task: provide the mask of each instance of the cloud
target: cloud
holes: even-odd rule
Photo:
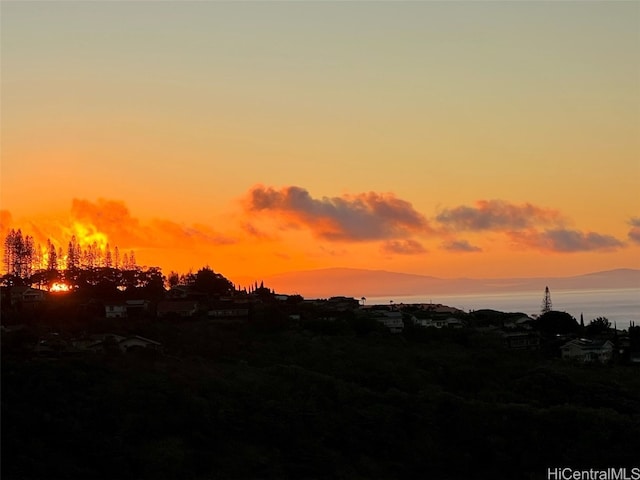
[[[436,220],[440,223],[457,230],[479,231],[486,230],[496,230],[500,231],[527,228],[537,225],[558,225],[562,220],[560,213],[556,210],[536,206],[528,203],[517,205],[501,200],[479,200],[473,207],[464,205],[444,210],[436,216]]]
[[[111,200],[99,198],[95,203],[84,199],[73,198],[71,209],[71,216],[73,220],[81,223],[93,225],[97,230],[105,234],[116,243],[129,246],[139,246],[153,244],[156,238],[152,230],[141,225],[138,219],[132,217],[126,204],[121,201]]]
[[[482,250],[481,248],[470,244],[467,240],[454,240],[442,244],[442,248],[449,251],[454,252],[481,252]]]
[[[545,251],[566,253],[575,252],[600,251],[610,251],[615,250],[624,246],[623,242],[610,235],[605,235],[594,232],[583,232],[575,230],[561,229],[549,229],[542,232],[533,230],[518,232],[509,232],[509,236],[517,244]]]
[[[258,228],[250,222],[244,222],[240,224],[240,228],[247,234],[251,237],[261,240],[273,240],[274,238],[273,236],[265,232]]]
[[[277,189],[258,185],[249,190],[245,205],[246,209],[251,212],[267,212],[278,215],[280,222],[285,224],[286,228],[303,227],[310,229],[315,236],[328,240],[359,241],[400,238],[416,232],[426,232],[430,231],[427,221],[423,215],[416,211],[410,203],[390,193],[382,193],[371,192],[335,197],[312,198],[308,191],[300,187],[292,186]]]
[[[631,228],[628,233],[628,236],[631,241],[635,243],[640,244],[640,217],[634,217],[629,221]]]
[[[199,244],[226,245],[235,243],[234,239],[230,237],[216,232],[207,226],[199,224],[195,224],[191,226],[180,224],[170,220],[162,219],[155,219],[151,221],[152,230],[159,232],[164,241],[161,246],[167,246],[167,239],[171,241],[173,246],[178,246],[188,244]]]
[[[395,254],[410,255],[421,254],[428,251],[417,241],[410,239],[405,240],[390,240],[385,242],[382,246],[382,251],[389,254]]]
[[[7,210],[4,209],[0,210],[0,233],[4,236],[6,231],[7,232],[10,228],[12,223],[12,217],[11,213]]]
[[[58,246],[65,248],[66,244],[74,234],[81,243],[89,243],[95,239],[105,239],[113,248],[117,246],[126,249],[175,247],[179,248],[192,247],[196,245],[224,245],[236,242],[233,238],[215,231],[206,225],[199,224],[185,225],[169,219],[153,219],[145,223],[133,216],[124,202],[100,198],[96,201],[73,198],[71,205],[70,215],[65,222],[53,221],[46,224],[31,224],[29,230],[42,243],[49,237]]]

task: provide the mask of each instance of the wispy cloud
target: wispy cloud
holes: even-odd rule
[[[628,236],[631,241],[635,243],[640,244],[640,217],[633,217],[629,222],[631,228],[628,233]]]
[[[594,232],[584,232],[576,230],[562,229],[549,229],[541,232],[533,230],[514,232],[507,233],[513,241],[518,245],[550,252],[561,252],[565,253],[576,252],[601,251],[611,251],[623,247],[625,243],[610,235],[605,235]]]
[[[418,254],[426,253],[427,251],[420,242],[412,239],[408,239],[404,240],[390,240],[385,242],[382,246],[382,251],[387,254],[415,255]]]
[[[453,252],[462,252],[460,253],[469,252],[481,252],[482,250],[481,248],[470,244],[467,240],[451,240],[453,241],[446,242],[442,244],[442,249]]]
[[[413,208],[412,204],[389,193],[370,192],[336,197],[313,198],[305,188],[293,186],[276,189],[259,185],[252,188],[247,195],[245,206],[249,212],[269,212],[288,228],[295,227],[306,227],[316,236],[327,240],[360,241],[404,238],[413,233],[431,231],[426,218]]]
[[[231,237],[215,231],[209,227],[201,224],[186,225],[180,224],[170,220],[154,219],[151,223],[151,228],[161,234],[161,238],[167,239],[173,242],[172,246],[180,246],[196,244],[226,245],[235,243],[235,240]],[[164,246],[167,246],[165,241]]]
[[[445,209],[436,216],[436,220],[447,228],[463,231],[472,231],[495,230],[500,231],[527,228],[537,225],[556,225],[562,222],[562,216],[557,210],[540,207],[527,203],[519,205],[502,200],[480,200],[473,206],[462,205],[451,209]]]

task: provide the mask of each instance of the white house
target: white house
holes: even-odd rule
[[[597,341],[584,338],[580,338],[569,341],[561,347],[562,358],[581,361],[586,363],[595,362],[605,363],[611,360],[614,346],[612,342],[608,340],[604,341]]]
[[[418,325],[425,327],[438,328],[463,328],[465,325],[463,321],[454,317],[450,317],[445,319],[415,319],[414,322]]]

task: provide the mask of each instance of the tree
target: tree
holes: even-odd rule
[[[549,312],[552,311],[552,305],[550,293],[548,285],[547,287],[546,285],[543,300],[541,306],[541,313],[544,314]]]
[[[55,246],[48,238],[47,241],[47,248],[48,252],[47,263],[47,271],[57,271],[58,267],[58,257]]]
[[[543,314],[535,321],[534,326],[541,332],[545,334],[564,334],[576,332],[579,328],[579,325],[575,318],[566,312],[556,311],[552,310]]]
[[[80,245],[77,242],[75,235],[74,234],[68,244],[66,267],[66,271],[67,270],[72,272],[76,270],[80,267],[81,251]]]
[[[222,275],[215,272],[208,266],[201,269],[196,273],[193,285],[195,290],[212,295],[224,295],[232,293],[234,291],[232,283]]]
[[[104,267],[109,268],[111,268],[113,264],[113,260],[112,255],[109,244],[107,243],[105,248]]]
[[[167,281],[169,288],[173,288],[179,285],[180,283],[180,277],[178,273],[174,271],[171,271],[167,277]]]
[[[601,333],[608,331],[611,326],[611,322],[605,317],[598,317],[590,322],[590,323],[586,328],[587,333],[593,335]]]

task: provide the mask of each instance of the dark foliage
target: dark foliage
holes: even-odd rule
[[[586,468],[632,465],[640,448],[640,378],[632,367],[581,367],[542,359],[536,354],[503,350],[497,337],[464,331],[413,328],[394,336],[357,317],[303,321],[294,329],[279,311],[267,305],[247,324],[216,325],[205,321],[178,324],[153,322],[129,326],[137,333],[163,342],[164,356],[120,354],[88,355],[78,358],[36,358],[15,354],[32,334],[26,331],[14,338],[11,349],[3,349],[2,376],[2,479],[94,479],[331,478],[543,479],[549,466],[564,465]]]
[[[534,323],[534,327],[538,329],[542,333],[548,335],[567,334],[577,332],[579,329],[579,325],[575,318],[566,312],[556,311],[549,311],[540,316]]]

